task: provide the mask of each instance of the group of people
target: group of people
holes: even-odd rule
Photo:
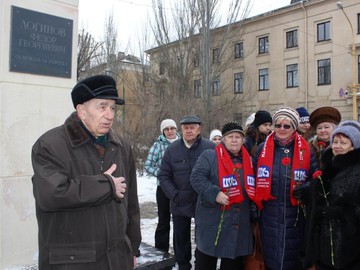
[[[356,158],[360,149],[360,124],[355,121],[341,121],[341,113],[334,107],[321,107],[309,114],[305,107],[295,108],[286,107],[278,109],[273,115],[262,109],[253,114],[252,122],[248,123],[245,132],[238,123],[226,123],[221,130],[217,129],[211,131],[209,139],[216,144],[206,150],[195,151],[197,146],[180,140],[175,150],[169,150],[167,161],[159,166],[159,184],[170,201],[174,223],[174,250],[179,269],[191,269],[190,228],[190,217],[195,217],[195,269],[216,269],[218,264],[217,259],[221,258],[220,269],[243,269],[246,256],[252,254],[253,246],[252,224],[258,221],[266,269],[356,269],[360,267],[360,249],[352,249],[347,241],[360,237],[359,225],[360,205],[356,196],[359,192],[355,175],[359,174],[360,158]],[[188,118],[198,119],[194,116],[186,116],[181,122],[182,134]],[[196,140],[205,141],[198,131]],[[202,122],[199,120],[193,123],[200,127]],[[178,211],[181,207],[192,211]],[[321,169],[321,180],[317,180]],[[346,231],[351,224],[352,231]],[[188,154],[183,156],[181,149]],[[352,162],[346,162],[350,157]],[[346,169],[347,174],[341,172]]]
[[[191,220],[195,217],[195,270],[216,270],[219,263],[221,270],[243,270],[246,256],[253,254],[254,244],[252,224],[259,223],[265,265],[268,270],[332,269],[337,270],[360,269],[360,249],[355,245],[360,238],[360,123],[352,120],[341,121],[341,113],[334,107],[319,107],[310,114],[304,107],[297,108],[283,107],[271,114],[262,109],[251,115],[245,129],[237,122],[226,123],[222,128],[211,131],[209,139],[202,137],[202,120],[196,115],[186,115],[179,121],[181,134],[174,119],[164,119],[160,124],[160,135],[150,149],[144,169],[158,180],[156,196],[158,210],[158,222],[155,234],[155,247],[169,253],[171,217],[173,224],[173,244],[175,257],[179,270],[192,269]],[[32,147],[32,159],[34,174],[32,179],[39,230],[39,269],[128,269],[134,269],[141,238],[135,162],[130,145],[111,129],[115,114],[115,106],[125,104],[118,96],[115,82],[110,76],[98,75],[79,82],[73,89],[71,95],[75,110],[62,125],[43,134]]]

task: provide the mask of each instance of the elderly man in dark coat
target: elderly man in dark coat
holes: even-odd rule
[[[139,208],[137,194],[136,170],[132,152],[129,144],[117,135],[111,128],[115,114],[115,106],[124,104],[123,100],[118,98],[116,83],[110,76],[98,75],[86,79],[80,82],[73,88],[72,99],[76,111],[67,118],[64,124],[49,131],[42,135],[33,146],[32,153],[32,161],[34,174],[32,178],[39,232],[38,238],[39,244],[39,269],[85,269],[89,270],[122,269],[134,269],[134,256],[138,250],[141,241]]]
[[[161,187],[166,195],[170,200],[171,211],[173,220],[174,230],[174,247],[175,255],[179,270],[188,270],[192,268],[191,262],[191,218],[194,217],[197,195],[190,183],[190,177],[192,169],[201,153],[205,150],[215,148],[215,144],[209,140],[201,137],[201,121],[196,115],[185,116],[180,122],[182,134],[182,139],[174,142],[166,149],[161,165],[158,177]]]

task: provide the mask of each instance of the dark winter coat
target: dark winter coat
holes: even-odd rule
[[[272,171],[271,194],[277,199],[264,202],[264,207],[260,212],[259,220],[262,244],[264,256],[265,264],[270,270],[294,270],[301,269],[301,262],[299,259],[299,253],[303,238],[305,224],[304,209],[299,206],[292,206],[290,200],[290,178],[291,164],[285,167],[281,162],[284,157],[290,157],[292,161],[294,146],[294,140],[285,146],[281,146],[275,139],[274,154]],[[308,176],[311,176],[317,167],[316,161],[312,152],[311,154],[310,167]],[[261,144],[257,150],[254,162],[255,169],[257,166],[259,155],[265,144]]]
[[[252,157],[254,157],[256,152],[257,147],[266,140],[267,135],[259,131],[258,127],[253,126],[255,125],[250,125],[246,131],[245,135],[245,139],[244,146],[248,152]]]
[[[314,138],[309,141],[309,145],[314,153],[315,155],[316,160],[319,168],[321,167],[321,157],[325,150],[329,147],[330,143],[330,141],[326,142],[321,140],[320,141],[316,135]]]
[[[39,232],[39,270],[56,269],[82,270],[117,269],[133,269],[133,257],[136,253],[141,242],[139,205],[137,195],[136,170],[131,147],[111,130],[108,135],[109,140],[102,159],[87,133],[81,125],[75,112],[62,125],[47,132],[38,139],[32,150],[32,161],[34,174],[32,178]],[[117,177],[123,176],[126,180],[127,190],[123,199],[117,199],[111,177],[103,173],[114,163],[118,165],[113,175]]]
[[[162,160],[158,177],[161,187],[165,194],[170,200],[171,212],[173,215],[189,217],[194,217],[197,194],[192,187],[190,183],[190,177],[191,171],[201,153],[207,149],[215,149],[215,144],[209,140],[199,136],[190,148],[185,147],[183,139],[178,140],[169,145],[165,152],[164,156]]]
[[[305,266],[309,266],[315,263],[318,269],[324,269],[351,270],[360,269],[360,165],[360,149],[355,150],[342,155],[333,156],[331,147],[324,152],[322,159],[322,178],[324,189],[323,189],[319,178],[311,180],[310,193],[310,203],[308,207],[308,217],[306,227],[306,238],[304,256]],[[327,203],[324,197],[324,190],[327,195]],[[333,265],[331,257],[331,250],[333,250]],[[330,235],[330,225],[332,232]]]
[[[252,254],[253,250],[253,240],[250,219],[250,201],[244,188],[243,170],[239,170],[239,178],[242,189],[242,194],[244,194],[244,201],[240,204],[233,204],[229,209],[224,212],[223,221],[217,245],[215,243],[223,209],[221,205],[216,202],[216,197],[220,191],[218,175],[218,164],[216,152],[213,149],[203,152],[194,166],[191,176],[190,181],[193,187],[198,194],[195,217],[195,236],[197,248],[202,252],[210,256],[225,258],[234,258],[247,255]],[[236,160],[242,165],[242,159]]]

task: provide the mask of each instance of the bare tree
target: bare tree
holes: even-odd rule
[[[234,58],[234,37],[241,37],[241,21],[249,14],[251,0],[234,0],[230,2],[226,12],[226,16],[222,17],[218,14],[224,14],[224,10],[220,10],[224,5],[223,1],[217,0],[204,0],[172,1],[170,5],[165,5],[169,1],[159,0],[153,0],[154,16],[151,25],[157,47],[150,50],[151,60],[159,69],[153,68],[150,78],[152,82],[152,101],[155,105],[157,118],[171,117],[179,120],[183,115],[192,113],[200,115],[206,121],[205,125],[209,130],[220,125],[223,121],[232,120],[233,115],[240,112],[241,102],[251,94],[233,95],[233,84],[221,84],[221,93],[218,92],[220,83],[219,78],[226,75]],[[212,62],[210,65],[210,52],[213,52]]]
[[[146,114],[146,101],[144,76],[146,73],[146,65],[138,57],[119,51],[119,41],[122,38],[118,36],[117,23],[111,10],[105,19],[104,28],[104,34],[103,34],[99,57],[96,59],[96,63],[87,71],[87,75],[102,74],[106,74],[111,76],[116,80],[119,96],[125,99],[125,105],[118,106],[113,128],[122,136],[128,139],[132,146],[138,169],[142,170],[142,166],[143,160],[146,156],[148,149],[144,145],[143,141],[146,137],[142,124],[146,121],[144,117]]]
[[[110,11],[110,12],[105,23],[104,45],[104,49],[107,62],[109,63],[113,62],[113,61],[112,57],[116,57],[116,55],[118,51],[118,45],[117,40],[118,36],[118,32],[115,20],[114,21],[114,16],[112,11]]]
[[[81,71],[83,71],[90,68],[91,66],[91,62],[98,57],[99,49],[101,45],[101,43],[97,42],[92,36],[92,35],[87,32],[83,29],[82,29],[78,35],[78,44],[77,65],[77,78],[79,78]]]

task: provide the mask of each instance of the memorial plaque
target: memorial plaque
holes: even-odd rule
[[[71,77],[72,49],[72,37],[73,21],[71,20],[39,12],[18,7],[12,5],[11,29],[10,64],[10,71],[50,76],[69,78]]]

